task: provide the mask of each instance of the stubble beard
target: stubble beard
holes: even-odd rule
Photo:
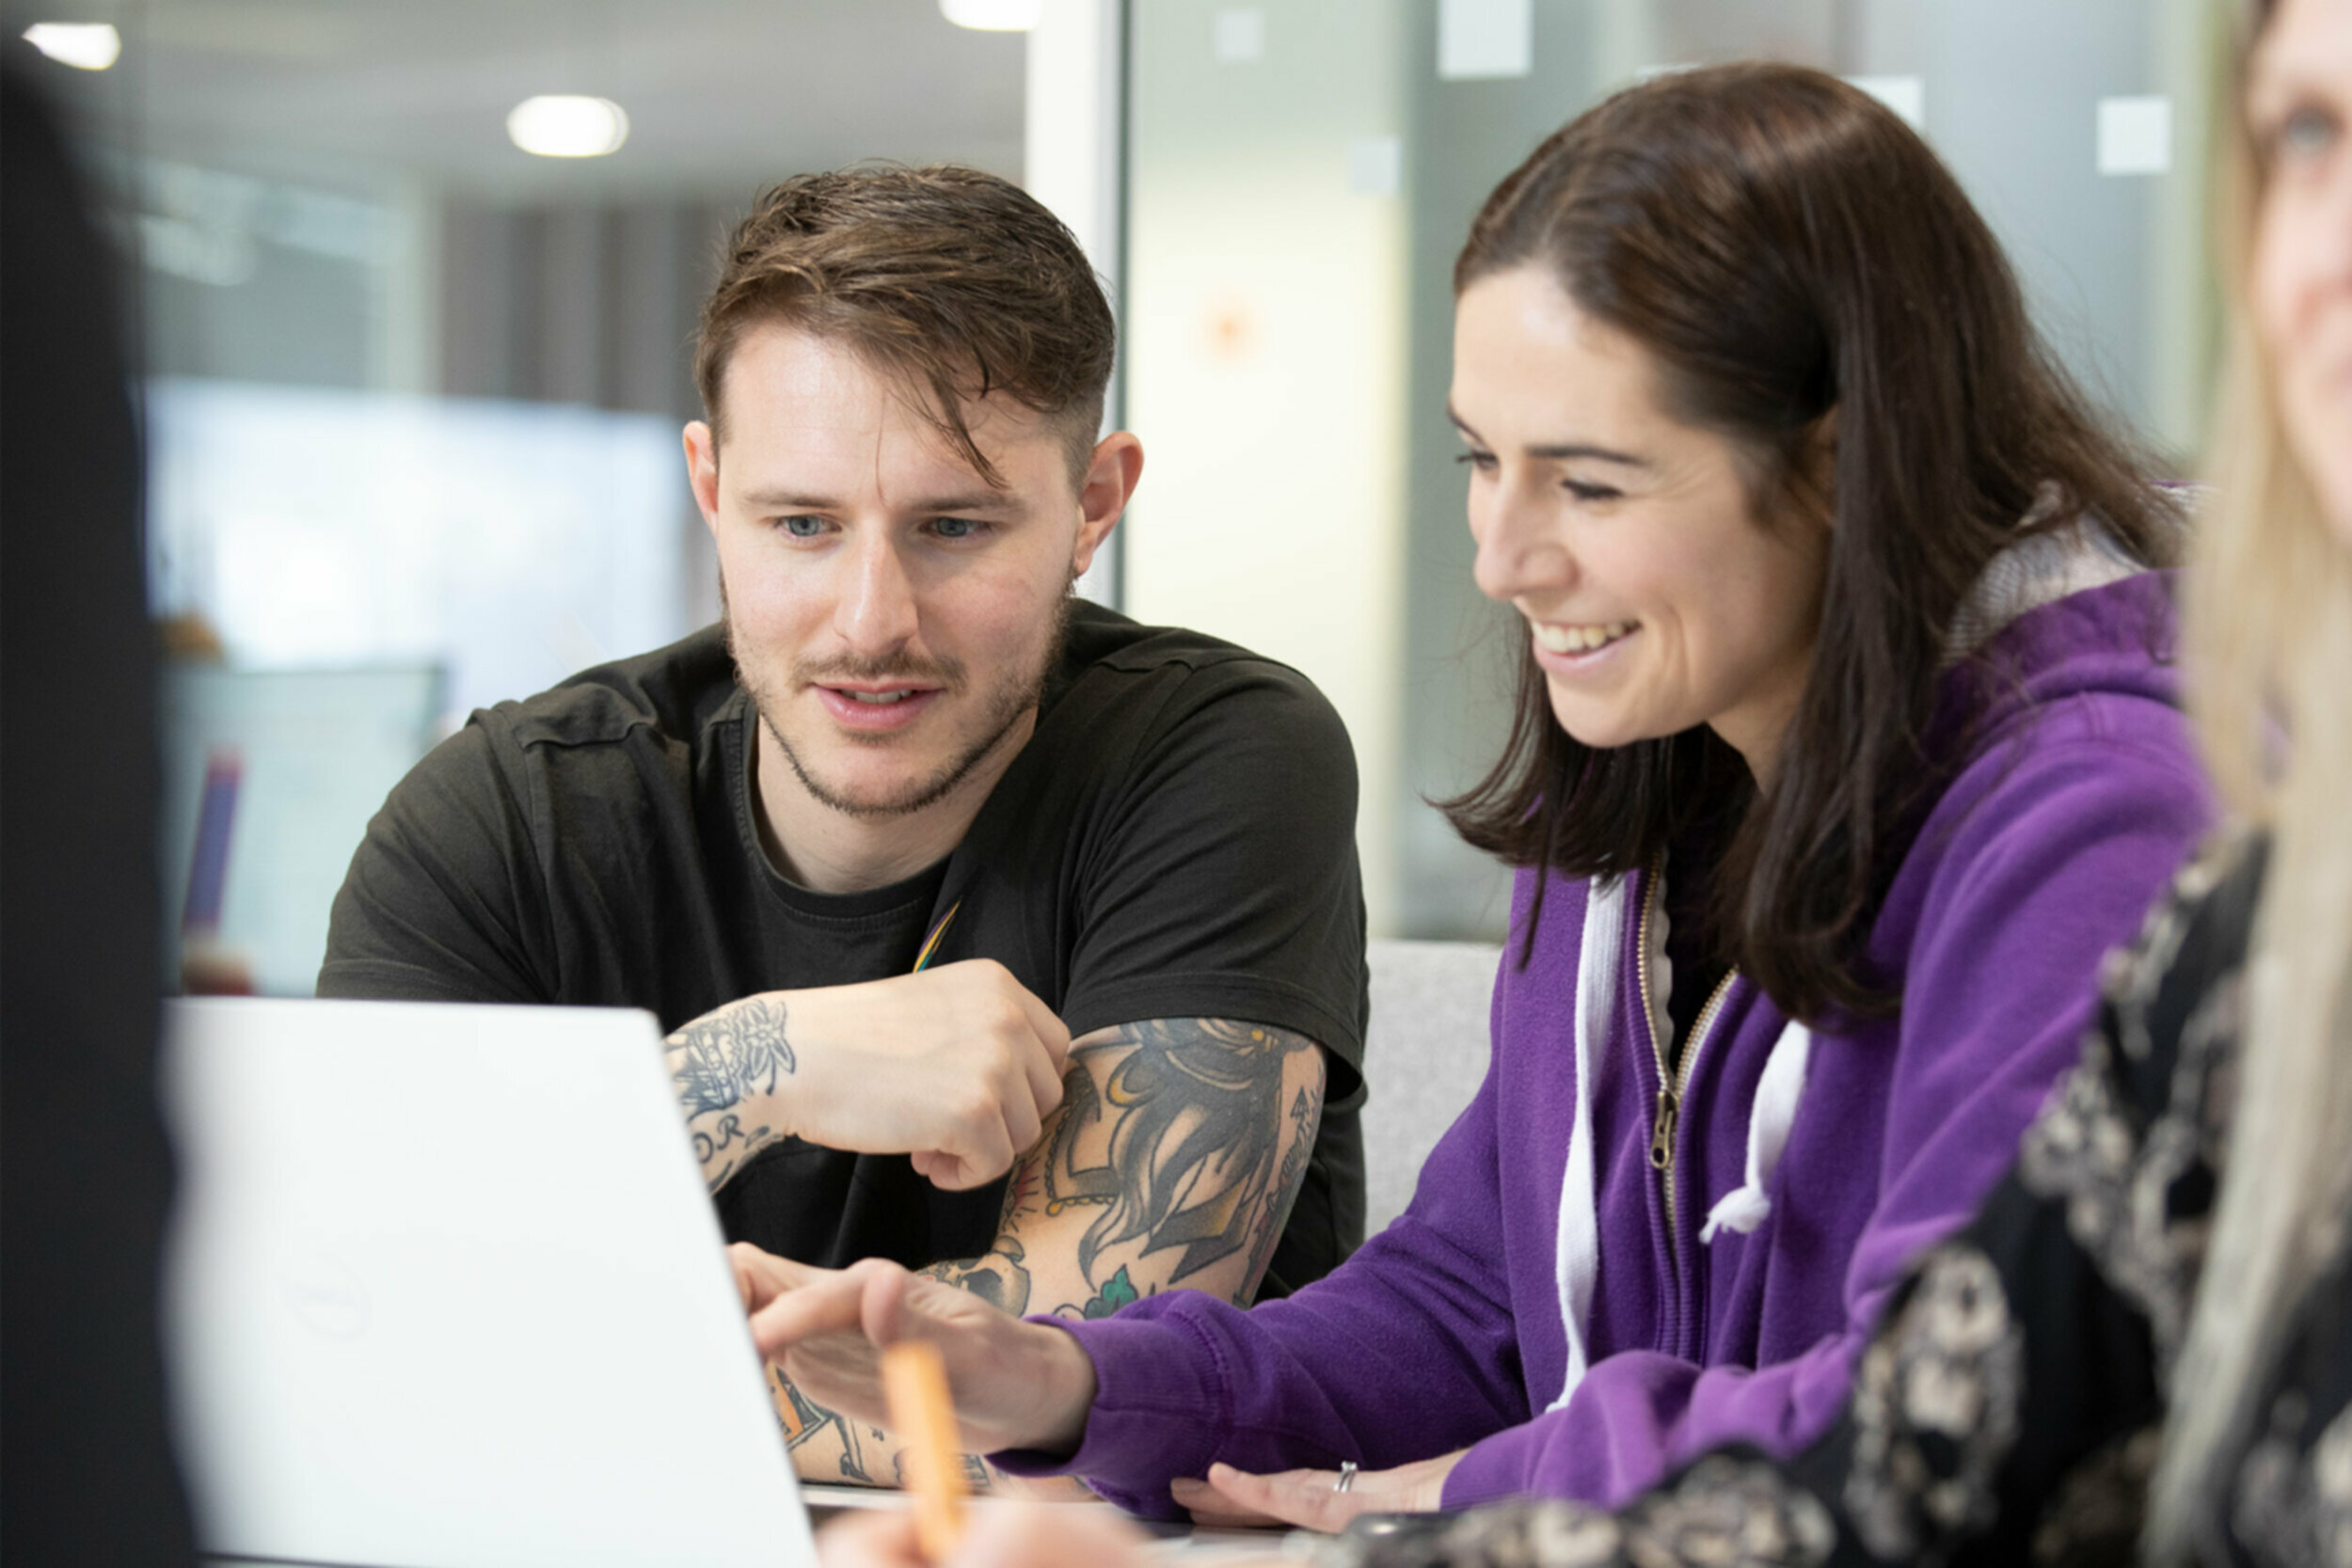
[[[805,763],[775,719],[785,697],[739,657],[723,578],[720,587],[725,644],[739,684],[751,695],[761,722],[802,787],[821,805],[853,818],[871,819],[909,816],[931,807],[954,794],[1041,703],[1046,679],[1058,660],[1066,638],[1073,597],[1067,591],[1056,601],[1051,630],[1032,665],[999,683],[988,693],[980,721],[981,736],[927,777],[915,780],[892,794],[861,797],[851,795],[819,778]],[[870,660],[840,659],[795,667],[789,689],[798,690],[822,680],[914,680],[938,685],[951,699],[963,693],[968,674],[960,659],[930,665],[901,655]],[[894,743],[896,736],[851,734],[850,744],[877,748]]]

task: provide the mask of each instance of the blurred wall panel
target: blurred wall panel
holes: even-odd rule
[[[453,200],[443,207],[440,265],[442,390],[452,396],[510,398],[699,418],[690,372],[691,342],[702,300],[714,281],[721,246],[739,211],[714,202],[512,206]]]
[[[1204,0],[1168,0],[1139,8],[1133,19],[1128,275],[1128,410],[1149,457],[1127,527],[1124,597],[1130,614],[1227,637],[1304,671],[1329,696],[1352,734],[1360,775],[1359,842],[1372,930],[1385,936],[1397,923],[1395,832],[1405,552],[1406,20],[1414,8],[1398,0],[1306,0],[1242,8]]]

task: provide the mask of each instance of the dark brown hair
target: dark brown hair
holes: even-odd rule
[[[1887,1011],[1895,999],[1861,961],[1868,921],[1943,775],[1927,742],[1947,637],[1964,595],[1994,554],[2026,535],[2092,514],[2128,553],[2153,565],[2170,561],[2175,529],[2129,452],[2090,410],[2032,331],[2017,283],[1991,232],[1931,150],[1884,105],[1834,77],[1794,67],[1750,63],[1661,76],[1609,99],[1548,139],[1485,203],[1455,267],[1455,292],[1514,268],[1539,267],[1590,317],[1628,335],[1655,357],[1664,412],[1729,438],[1751,461],[1756,526],[1780,527],[1828,443],[1830,542],[1814,662],[1766,791],[1757,792],[1740,755],[1705,727],[1607,750],[1581,745],[1556,723],[1532,648],[1522,658],[1513,727],[1502,756],[1481,784],[1441,806],[1464,839],[1514,863],[1603,876],[1644,865],[1708,822],[1733,822],[1712,898],[1709,945],[1738,962],[1790,1017]]]
[[[972,439],[960,402],[1003,391],[1062,427],[1075,478],[1083,475],[1100,423],[1114,356],[1115,325],[1104,293],[1073,234],[1035,198],[1002,178],[964,166],[877,165],[792,178],[767,190],[727,242],[721,276],[702,311],[693,364],[694,380],[717,444],[724,436],[723,395],[725,365],[745,331],[777,322],[850,345],[877,368],[904,380],[923,414],[986,482],[1000,485],[1000,477]]]

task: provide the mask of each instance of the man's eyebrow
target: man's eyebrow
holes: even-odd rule
[[[1647,458],[1591,443],[1565,442],[1525,448],[1526,456],[1549,460],[1588,460],[1605,462],[1645,469],[1652,466]],[[1468,424],[1449,407],[1446,416],[1465,438],[1474,441],[1480,439]]]
[[[1019,500],[1012,491],[981,490],[924,498],[900,509],[928,515],[977,512],[1001,512],[1018,508]],[[741,498],[744,504],[755,510],[825,512],[840,509],[839,499],[817,493],[782,489],[747,491]]]
[[[824,511],[832,509],[834,503],[831,499],[809,493],[782,490],[755,490],[743,495],[741,499],[746,505],[762,510],[791,511]]]
[[[907,511],[933,515],[1017,510],[1021,504],[1018,496],[1010,490],[999,491],[983,489],[977,491],[948,495],[922,499],[908,507]]]

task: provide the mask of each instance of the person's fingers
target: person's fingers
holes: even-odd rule
[[[1303,1526],[1311,1522],[1298,1516],[1304,1489],[1299,1483],[1303,1478],[1315,1478],[1318,1472],[1293,1471],[1265,1475],[1243,1472],[1226,1464],[1212,1465],[1205,1481],[1203,1504],[1212,1513],[1261,1523],[1275,1522]],[[1337,1476],[1327,1472],[1321,1474],[1320,1488],[1327,1492]]]
[[[915,1277],[902,1268],[887,1264],[871,1269],[861,1292],[859,1327],[870,1343],[887,1346],[914,1334],[907,1296]]]
[[[1016,1151],[1007,1129],[1001,1106],[991,1115],[975,1121],[964,1130],[970,1141],[964,1149],[946,1151],[957,1166],[951,1174],[933,1177],[934,1184],[947,1191],[964,1191],[992,1181],[1010,1169]]]
[[[1261,1528],[1283,1522],[1271,1514],[1245,1507],[1201,1479],[1179,1478],[1170,1481],[1170,1492],[1174,1500],[1189,1512],[1196,1525],[1223,1528]]]
[[[1059,1101],[1060,1075],[1065,1068],[1071,1043],[1070,1033],[1058,1016],[1039,998],[1008,974],[1010,992],[1020,1006],[1030,1031],[1046,1052],[1052,1067],[1052,1087],[1044,1092],[1052,1098],[1041,1101],[1047,1110]]]
[[[999,994],[1012,1003],[1012,1009],[1002,1021],[1041,1117],[1059,1104],[1063,1095],[1062,1079],[1071,1041],[1068,1029],[1051,1009],[1007,971],[998,967],[989,975]],[[1031,1140],[1019,1140],[1017,1147],[1025,1148]]]
[[[826,1526],[817,1536],[818,1558],[823,1568],[930,1568],[922,1551],[912,1509],[854,1510]]]
[[[727,1258],[746,1313],[755,1311],[783,1292],[798,1288],[827,1272],[770,1254],[751,1243],[738,1242],[727,1246]]]
[[[859,1331],[865,1278],[862,1264],[842,1272],[808,1270],[814,1277],[782,1291],[753,1314],[750,1323],[755,1341],[763,1355],[771,1360],[788,1347],[823,1334]]]
[[[1068,1092],[1065,1070],[1048,1053],[1032,1051],[1024,1060],[1030,1092],[1041,1121],[1062,1103]],[[1084,1067],[1067,1069],[1069,1072],[1084,1071]]]
[[[1379,1500],[1365,1494],[1336,1491],[1337,1473],[1329,1470],[1297,1470],[1257,1476],[1220,1464],[1211,1465],[1207,1480],[1209,1487],[1225,1500],[1224,1506],[1209,1505],[1217,1512],[1259,1516],[1259,1523],[1270,1519],[1296,1527],[1329,1532],[1337,1531],[1358,1513],[1379,1507]]]
[[[1036,1145],[1041,1130],[1041,1115],[1033,1099],[1034,1085],[1028,1084],[1009,1095],[1005,1109],[1005,1124],[1009,1143],[1016,1157]]]
[[[738,1243],[728,1245],[726,1253],[731,1274],[738,1290],[741,1307],[748,1314],[772,1298],[774,1291],[765,1271],[758,1266],[758,1259],[765,1256],[747,1243]]]

